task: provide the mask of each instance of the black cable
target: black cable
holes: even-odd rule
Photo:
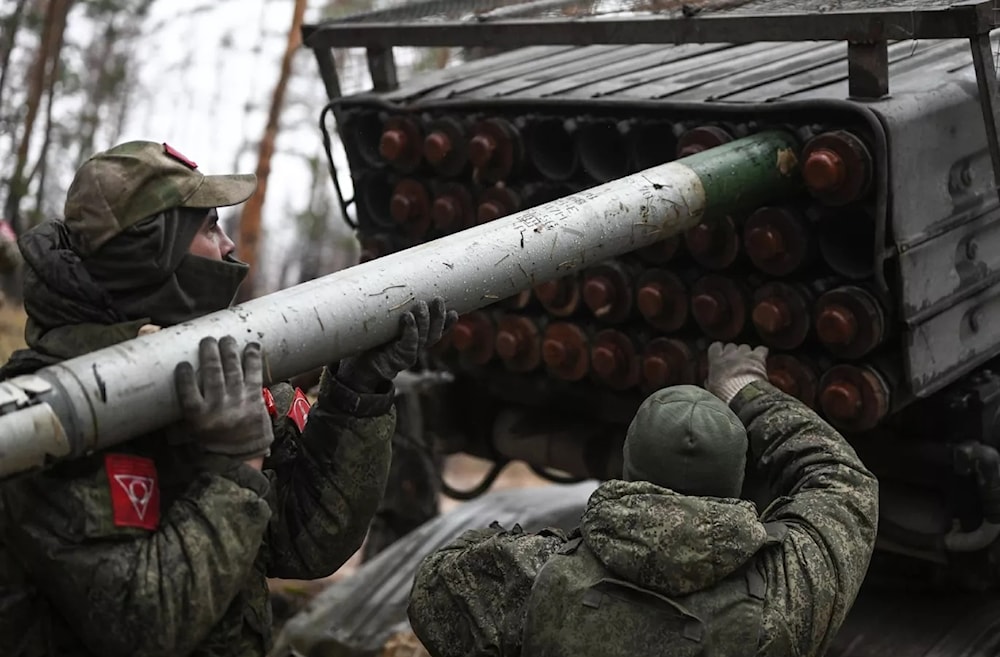
[[[441,481],[443,493],[450,498],[460,501],[468,501],[480,496],[488,490],[493,484],[501,472],[510,461],[505,460],[495,461],[493,466],[480,483],[468,491],[459,491],[449,486],[442,476]]]
[[[320,130],[322,134],[324,149],[326,155],[329,170],[337,195],[343,219],[352,230],[357,230],[358,226],[350,217],[348,213],[348,208],[349,204],[354,203],[355,199],[345,200],[338,178],[337,171],[332,154],[332,142],[329,131],[326,125],[327,112],[332,112],[335,107],[340,105],[345,99],[342,98],[329,101],[320,113]]]
[[[577,477],[570,475],[561,475],[553,473],[551,470],[533,465],[529,464],[530,469],[538,476],[554,483],[567,485],[579,483],[585,481],[587,477]]]

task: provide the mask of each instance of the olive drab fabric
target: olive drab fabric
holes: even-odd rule
[[[524,533],[517,524],[509,531],[494,523],[490,528],[467,531],[449,545],[425,557],[416,573],[408,607],[408,615],[414,632],[431,654],[437,657],[464,657],[476,655],[519,655],[529,596],[534,580],[544,564],[566,541],[566,535],[555,528],[536,533]]]
[[[863,464],[850,444],[832,427],[801,402],[761,381],[745,386],[730,404],[748,430],[752,459],[766,475],[774,500],[761,514],[764,522],[782,521],[790,530],[778,554],[765,553],[761,560],[768,586],[759,655],[797,654],[806,657],[824,655],[855,600],[868,569],[876,538],[878,513],[878,480]]]
[[[56,319],[70,325],[90,322],[109,324],[142,319],[162,327],[180,323],[229,306],[249,268],[230,254],[218,261],[191,254],[188,248],[212,209],[244,202],[256,188],[255,175],[204,176],[193,162],[167,144],[133,140],[92,156],[78,169],[68,191],[62,221],[47,221],[21,235],[18,244],[27,264],[24,281],[29,343],[33,334],[57,328]],[[46,310],[52,297],[57,297],[61,316],[55,317]]]
[[[558,554],[538,569],[530,598],[519,602],[508,598],[525,587],[505,588],[505,577],[520,582],[531,573],[524,568],[506,569],[510,557],[498,558],[499,549],[480,550],[480,543],[503,541],[503,534],[495,532],[484,538],[467,537],[427,557],[418,569],[409,610],[413,630],[435,657],[490,655],[576,655],[586,657],[613,654],[615,641],[649,621],[650,610],[667,607],[674,612],[663,616],[672,626],[646,630],[662,636],[697,632],[689,616],[698,616],[710,649],[698,654],[722,657],[757,655],[763,657],[817,657],[825,653],[852,605],[866,573],[874,545],[878,512],[878,483],[843,437],[805,405],[763,381],[746,385],[729,404],[748,432],[751,466],[766,474],[774,501],[759,516],[752,503],[735,499],[685,496],[648,482],[608,481],[594,492],[581,519],[577,546],[558,545],[568,554]],[[529,608],[522,641],[497,642],[498,624],[512,619],[485,612],[501,602],[508,608]],[[590,643],[562,635],[552,605],[567,605],[577,594],[584,609],[576,608],[577,634],[589,633]],[[681,654],[684,643],[647,649],[632,642],[633,655]],[[758,636],[758,640],[732,647],[726,637]],[[612,580],[588,595],[587,578]],[[595,610],[605,609],[588,630],[581,619]],[[507,552],[529,541],[520,536],[517,543],[506,540]],[[758,615],[752,609],[763,589]],[[728,612],[730,603],[744,609]],[[716,612],[724,622],[713,624]]]
[[[246,201],[255,191],[257,182],[255,174],[205,175],[198,171],[195,163],[167,144],[144,141],[131,141],[93,155],[78,170],[68,190],[64,210],[65,222],[75,251],[85,258],[96,252],[108,241],[137,222],[172,208],[182,207],[207,209],[235,205]]]
[[[524,637],[524,657],[656,655],[659,646],[670,646],[670,655],[740,655],[747,645],[758,645],[766,582],[754,557],[780,543],[786,529],[762,525],[752,503],[734,499],[683,496],[648,482],[611,481],[597,488],[581,519],[580,538],[564,548],[543,567],[532,591]]]
[[[75,332],[79,325],[90,323],[105,325],[142,320],[140,324],[151,323],[161,326],[173,325],[228,307],[250,268],[231,256],[219,261],[188,254],[189,245],[205,219],[205,212],[184,208],[174,208],[135,223],[110,240],[97,253],[83,259],[71,246],[69,231],[64,221],[50,221],[39,224],[23,234],[18,244],[24,259],[24,302],[28,318],[25,337],[29,346],[34,347],[43,336],[65,325]]]
[[[396,409],[397,413],[396,429],[392,441],[392,459],[388,483],[385,494],[373,519],[364,546],[364,560],[368,561],[402,537],[438,515],[442,472],[442,458],[435,446],[435,437],[427,428],[424,419],[424,400],[435,391],[403,390],[397,385]]]
[[[271,645],[271,613],[266,577],[313,579],[331,574],[360,546],[386,483],[395,416],[391,388],[359,396],[326,371],[317,400],[301,433],[287,411],[295,393],[287,383],[270,387],[275,407],[273,454],[265,461],[263,473],[232,459],[206,454],[188,442],[179,426],[139,438],[110,450],[0,485],[0,643],[4,657],[37,657],[262,656]],[[57,351],[90,350],[123,334],[121,326],[89,327],[81,335],[68,337]],[[0,378],[24,373],[53,356],[24,354],[0,370]],[[118,463],[142,464],[145,470],[120,471]],[[156,497],[150,494],[154,472]]]
[[[527,657],[575,657],[581,655],[600,654],[609,657],[627,657],[667,653],[674,657],[690,657],[716,655],[738,655],[745,647],[758,645],[766,582],[756,562],[750,560],[710,587],[680,596],[656,592],[616,576],[607,569],[580,537],[565,546],[542,567],[533,587],[525,625],[523,655]],[[779,545],[786,531],[782,524],[769,527],[767,545]]]
[[[746,464],[747,438],[745,429],[731,409],[717,397],[703,388],[690,385],[680,385],[661,389],[651,394],[640,406],[627,431],[623,452],[623,479],[630,481],[648,481],[686,495],[706,495],[737,498],[741,492]]]

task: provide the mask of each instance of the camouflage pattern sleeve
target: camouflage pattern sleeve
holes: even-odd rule
[[[774,500],[761,516],[763,522],[782,521],[790,528],[782,550],[773,552],[766,560],[769,605],[785,620],[785,628],[772,628],[779,634],[788,634],[801,655],[823,655],[851,607],[867,571],[875,542],[878,513],[878,482],[843,437],[808,407],[764,382],[755,382],[743,388],[731,404],[748,430],[751,454],[757,465],[767,475]]]
[[[549,529],[536,533],[524,533],[517,524],[509,532],[495,522],[487,529],[469,530],[450,544],[425,557],[417,569],[408,607],[408,615],[413,631],[430,653],[436,657],[466,657],[470,655],[497,655],[515,657],[521,654],[522,637],[532,585],[543,564],[566,542],[567,536],[558,529]]]
[[[265,499],[268,483],[264,476],[247,466],[222,457],[209,457],[190,485],[180,489],[160,515],[155,499],[123,515],[114,498],[110,466],[92,463],[84,470],[79,463],[66,464],[70,474],[63,468],[6,483],[2,489],[3,541],[31,572],[33,582],[62,616],[91,655],[146,657],[190,654],[218,623],[240,591],[252,567],[271,514]]]
[[[268,577],[313,579],[327,576],[337,570],[361,545],[385,491],[391,459],[391,438],[396,424],[392,384],[374,394],[357,394],[338,381],[329,371],[325,371],[321,380],[318,400],[311,410],[301,435],[293,439],[287,430],[275,429],[275,457],[266,463],[272,483],[272,507],[275,513],[268,532],[269,560]],[[281,393],[272,388],[279,408]]]

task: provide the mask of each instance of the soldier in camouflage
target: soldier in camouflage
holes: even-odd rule
[[[668,655],[756,656],[822,656],[845,618],[867,571],[876,536],[878,484],[843,437],[803,404],[767,383],[766,349],[715,343],[709,349],[709,375],[704,388],[681,386],[659,390],[644,401],[629,428],[624,449],[623,479],[606,482],[591,496],[578,529],[568,536],[554,529],[534,535],[497,526],[472,532],[424,559],[416,574],[408,611],[414,631],[435,657],[486,655],[538,657]],[[774,501],[759,515],[752,502],[741,500],[748,447],[752,465],[767,475]]]
[[[183,362],[174,373],[184,419],[172,428],[0,485],[0,643],[4,657],[79,656],[263,656],[271,645],[271,614],[266,577],[317,578],[332,574],[361,544],[386,482],[395,417],[392,379],[415,362],[421,348],[438,340],[455,315],[438,298],[402,315],[399,339],[326,368],[315,405],[286,383],[262,390],[262,353],[255,343],[240,352],[231,336],[201,341],[198,370]],[[253,175],[204,176],[193,162],[165,144],[131,141],[94,156],[79,169],[66,197],[65,220],[45,223],[23,235],[18,243],[25,260],[26,349],[16,353],[0,371],[2,380],[228,307],[248,269],[233,257],[234,246],[219,226],[216,208],[242,203],[255,191]]]

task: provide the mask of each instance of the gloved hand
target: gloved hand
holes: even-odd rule
[[[417,302],[412,310],[405,313],[400,317],[401,337],[397,340],[341,361],[337,376],[340,381],[358,393],[373,393],[382,382],[394,379],[398,373],[414,366],[421,351],[435,344],[457,319],[456,311],[446,311],[444,300],[436,296],[429,305],[423,301]]]
[[[263,381],[261,347],[255,343],[248,344],[242,355],[242,363],[235,338],[227,336],[216,342],[215,338],[204,338],[199,345],[200,370],[198,380],[191,364],[187,362],[180,363],[175,370],[175,383],[185,422],[193,437],[206,452],[231,456],[244,461],[266,455],[273,440],[272,424],[266,409],[262,392]]]
[[[705,385],[706,389],[717,396],[728,405],[743,387],[755,381],[768,381],[766,362],[768,352],[767,347],[760,346],[754,349],[747,345],[726,344],[725,346],[720,342],[715,342],[708,348],[708,375]]]

